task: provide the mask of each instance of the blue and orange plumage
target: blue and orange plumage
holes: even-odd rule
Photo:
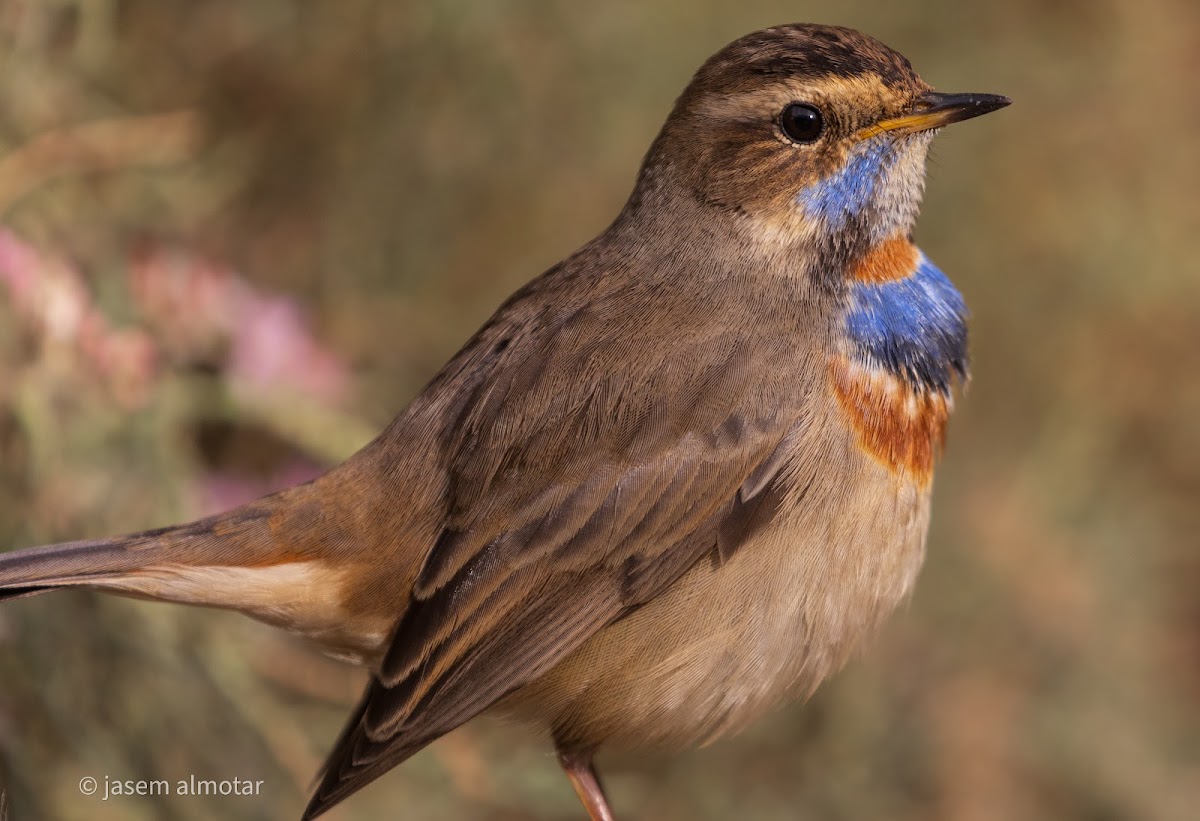
[[[606,232],[512,296],[373,444],[312,483],[205,520],[149,533],[0,554],[0,600],[71,586],[238,610],[296,632],[371,669],[371,683],[331,755],[305,818],[320,814],[452,728],[489,709],[527,718],[551,733],[565,768],[594,819],[612,818],[589,763],[598,746],[677,746],[710,740],[739,728],[779,702],[810,694],[909,593],[922,560],[930,513],[931,479],[958,381],[967,375],[966,309],[961,295],[909,240],[923,191],[926,150],[937,128],[1007,105],[1005,97],[934,93],[899,53],[850,29],[796,24],[742,37],[705,63],[681,96],[646,158],[630,201]]]
[[[851,271],[850,303],[845,318],[846,347],[831,358],[830,373],[833,388],[866,450],[896,471],[904,471],[926,483],[931,479],[934,462],[944,442],[946,424],[953,405],[952,386],[968,375],[966,304],[951,282],[906,238],[894,238],[878,245]]]

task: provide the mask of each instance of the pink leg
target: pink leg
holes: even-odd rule
[[[615,821],[592,761],[592,753],[578,753],[559,750],[558,755],[560,764],[585,808],[591,821]]]

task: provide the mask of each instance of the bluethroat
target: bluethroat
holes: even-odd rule
[[[0,600],[71,587],[237,610],[310,638],[329,652],[368,667],[371,681],[329,757],[304,818],[313,819],[458,725],[488,710],[526,719],[549,732],[565,770],[593,820],[613,818],[591,762],[598,747],[688,746],[734,732],[779,703],[807,697],[909,593],[922,560],[930,513],[931,476],[968,354],[964,299],[912,242],[930,140],[941,127],[1006,106],[1004,96],[934,92],[899,53],[856,30],[791,24],[747,35],[721,50],[698,70],[648,151],[630,199],[607,231],[512,295],[380,436],[347,461],[309,483],[203,520],[133,535],[22,550],[0,556]]]

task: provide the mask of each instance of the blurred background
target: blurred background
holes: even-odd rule
[[[765,25],[804,20],[852,25],[885,40],[942,90],[1009,93],[1017,102],[1002,113],[952,129],[937,140],[918,242],[955,280],[973,308],[973,381],[956,415],[938,481],[928,563],[913,600],[864,654],[811,700],[726,743],[670,758],[601,756],[618,815],[632,819],[1194,819],[1200,816],[1200,102],[1200,8],[1190,0],[1010,0],[1006,3],[722,0],[302,2],[298,0],[0,0],[0,549],[153,527],[205,514],[309,477],[354,451],[397,412],[507,294],[603,229],[625,201],[644,149],[699,62],[728,41]],[[0,779],[12,819],[293,819],[313,777],[363,678],[271,629],[234,615],[66,592],[0,608]],[[581,819],[580,810],[547,745],[523,729],[480,721],[440,741],[329,816],[342,819]],[[258,797],[100,799],[79,794],[79,778],[176,779],[261,779]]]

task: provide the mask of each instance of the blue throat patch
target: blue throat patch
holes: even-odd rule
[[[869,363],[881,365],[896,375],[929,388],[948,391],[953,376],[964,377],[967,370],[967,309],[963,298],[944,274],[921,253],[915,272],[906,278],[880,283],[854,282],[850,288],[850,304],[846,319],[846,330],[859,355]]]
[[[850,218],[856,215],[873,200],[876,186],[883,174],[896,158],[891,141],[882,139],[871,139],[860,142],[848,156],[845,165],[838,172],[816,184],[802,189],[796,198],[809,218],[824,220],[828,230],[835,231],[843,229]]]

